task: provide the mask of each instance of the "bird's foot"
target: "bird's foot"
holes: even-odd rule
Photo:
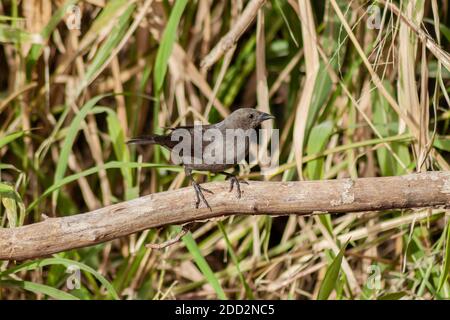
[[[230,187],[229,191],[230,193],[233,189],[235,184],[236,184],[237,194],[237,196],[240,200],[241,196],[242,192],[241,193],[240,183],[246,184],[249,185],[249,184],[247,181],[243,180],[239,180],[236,176],[232,175],[231,175],[226,178],[230,180]]]
[[[200,203],[201,202],[203,202],[212,212],[212,210],[204,195],[202,191],[212,194],[213,194],[213,192],[203,187],[199,184],[197,182],[193,181],[192,185],[193,185],[195,191],[196,197],[196,207],[198,210]]]

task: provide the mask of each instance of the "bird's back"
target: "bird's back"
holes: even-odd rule
[[[186,144],[179,145],[179,149],[172,153],[171,157],[173,162],[183,163],[189,169],[203,171],[218,172],[223,171],[237,164],[236,157],[236,153],[231,153],[234,155],[232,160],[227,162],[226,155],[226,148],[230,149],[230,145],[226,140],[226,130],[218,124],[208,125],[190,126],[173,128],[167,138],[171,140],[171,145],[167,147],[173,151],[175,147],[181,142]],[[184,150],[189,150],[189,157],[184,157]],[[184,138],[189,137],[187,141],[180,140],[180,135]]]
[[[247,138],[243,141],[239,139],[227,139],[226,131],[224,127],[219,124],[209,125],[183,126],[173,128],[169,128],[170,132],[165,135],[153,135],[135,138],[129,141],[129,143],[142,144],[157,144],[163,146],[171,151],[171,161],[176,164],[182,164],[189,169],[204,171],[217,172],[223,171],[237,164],[247,156],[249,142]]]

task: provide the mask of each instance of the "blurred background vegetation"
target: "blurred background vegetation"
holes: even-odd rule
[[[125,141],[132,136],[162,131],[164,127],[201,121],[215,123],[238,107],[256,107],[276,115],[274,127],[280,129],[280,168],[272,176],[260,176],[259,167],[239,166],[242,177],[281,181],[400,175],[417,171],[449,169],[449,66],[450,19],[448,0],[350,1],[269,0],[265,1],[227,0],[156,0],[126,1],[2,0],[0,6],[0,227],[7,228],[38,222],[44,218],[77,214],[143,195],[178,188],[189,184],[181,169],[168,165],[168,154],[159,148],[126,148]],[[450,266],[450,228],[443,208],[298,217],[234,217],[197,224],[183,241],[161,251],[144,248],[147,242],[161,242],[174,236],[180,227],[145,231],[100,245],[57,254],[52,257],[25,262],[0,261],[0,299],[200,299],[207,298],[264,299],[449,299],[450,289],[447,277]],[[225,34],[242,18],[245,7],[252,5],[257,11],[235,45],[207,70],[201,63]],[[74,270],[80,270],[80,287],[74,286]],[[211,176],[208,180],[224,180],[219,176]]]

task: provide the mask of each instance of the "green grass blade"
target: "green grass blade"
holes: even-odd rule
[[[314,87],[314,93],[308,115],[305,132],[305,138],[308,138],[311,130],[314,124],[317,120],[319,116],[321,110],[326,106],[326,102],[329,96],[332,91],[332,82],[330,76],[326,70],[327,66],[324,62],[321,61],[319,67],[318,73]]]
[[[163,34],[157,54],[155,63],[154,78],[156,91],[159,92],[162,87],[167,69],[168,60],[171,54],[174,42],[176,41],[177,28],[184,10],[188,2],[187,0],[179,0],[176,1],[172,10],[166,27]]]
[[[119,121],[117,114],[114,112],[109,112],[107,118],[107,125],[110,138],[113,146],[114,152],[118,161],[129,162],[130,160],[130,155],[129,150],[126,146],[125,141],[125,136]],[[125,199],[128,200],[137,197],[138,195],[137,189],[132,189],[132,183],[133,185],[131,168],[121,168],[121,172],[125,182]]]
[[[0,137],[0,148],[23,136],[25,131],[18,131],[20,132],[16,132],[3,137]]]
[[[4,43],[27,44],[43,44],[43,39],[40,34],[27,32],[27,31],[22,29],[0,24],[0,43]]]
[[[16,172],[21,172],[21,170],[17,169],[14,165],[8,164],[4,164],[0,163],[0,170],[12,170]]]
[[[441,137],[436,137],[433,143],[433,145],[434,147],[445,151],[450,152],[450,139]]]
[[[253,293],[252,292],[245,278],[240,269],[238,257],[236,255],[229,239],[225,228],[222,222],[218,220],[218,226],[224,237],[228,251],[233,262],[236,267],[239,277],[240,280],[245,289],[246,295],[248,299],[254,299]]]
[[[299,45],[294,33],[293,28],[292,29],[289,21],[283,9],[283,4],[279,1],[281,0],[276,0],[274,1],[276,5],[277,6],[275,6],[280,13],[287,27],[291,38],[297,47],[299,47]]]
[[[398,300],[405,296],[408,293],[401,291],[399,292],[388,293],[377,298],[377,300]]]
[[[33,270],[44,267],[50,265],[62,265],[68,267],[73,265],[77,266],[81,270],[85,271],[93,275],[104,286],[114,299],[119,299],[118,295],[111,283],[104,277],[94,269],[80,262],[64,258],[48,258],[46,259],[38,260],[25,263],[22,264],[13,268],[11,268],[0,273],[0,277],[2,277],[26,270]]]
[[[54,180],[54,184],[58,184],[62,180],[64,176],[66,171],[71,150],[74,142],[78,133],[81,128],[81,124],[87,115],[103,96],[98,96],[89,100],[81,109],[75,117],[70,125],[66,136],[64,140],[58,163],[55,171]],[[55,206],[58,195],[58,191],[56,190],[52,197],[52,202]]]
[[[8,184],[2,183],[0,181],[0,199],[2,203],[6,210],[6,216],[8,220],[10,227],[15,227],[23,225],[26,214],[25,206],[21,197],[19,193],[15,190],[13,186]]]
[[[123,7],[127,4],[127,0],[112,0],[107,2],[105,6],[96,18],[84,36],[83,40],[92,38],[98,36],[101,32],[103,28],[115,20],[118,14],[122,12]]]
[[[27,281],[7,280],[0,280],[0,286],[16,288],[21,288],[34,293],[39,294],[44,294],[50,297],[61,300],[80,300],[73,295],[58,289],[45,285],[37,283]]]
[[[450,222],[448,222],[447,225],[447,233],[445,247],[445,252],[444,265],[439,281],[437,292],[439,292],[442,288],[447,280],[449,274],[450,268]]]
[[[215,291],[219,299],[226,300],[227,298],[217,278],[213,272],[205,259],[202,254],[191,233],[189,231],[182,239],[184,243],[193,257],[197,265],[209,283]]]
[[[313,127],[310,134],[306,150],[308,155],[316,154],[323,151],[326,147],[331,135],[333,131],[333,121],[325,121]],[[314,180],[320,179],[323,175],[323,165],[325,159],[321,158],[316,160],[308,162],[307,165],[307,171],[309,179]]]
[[[47,41],[59,23],[63,18],[66,14],[68,7],[77,3],[80,0],[68,0],[56,10],[47,24],[41,32],[41,37]],[[26,62],[26,70],[27,78],[30,78],[31,73],[32,69],[36,63],[40,56],[42,52],[43,46],[42,44],[34,44],[31,48],[28,54]]]
[[[91,83],[99,72],[104,68],[104,65],[108,60],[113,51],[121,41],[127,30],[128,25],[133,12],[136,6],[134,4],[130,4],[126,9],[124,13],[120,16],[117,23],[111,31],[110,35],[100,48],[92,61],[87,68],[86,73],[83,79],[81,86],[76,90],[79,92]]]
[[[331,264],[327,270],[324,278],[320,287],[317,299],[320,300],[327,300],[333,290],[336,286],[336,285],[341,268],[342,261],[346,247],[347,247],[348,241],[341,249],[337,256],[336,256]]]
[[[33,201],[27,208],[27,212],[31,211],[34,207],[50,194],[55,191],[59,189],[63,186],[69,183],[73,182],[77,180],[81,177],[83,177],[98,173],[101,170],[115,169],[128,168],[134,168],[155,167],[173,170],[180,171],[183,169],[167,165],[154,164],[148,163],[135,163],[131,162],[129,163],[117,161],[111,161],[101,166],[97,166],[90,168],[78,173],[68,176],[62,179],[55,183],[43,192],[39,198]]]
[[[125,140],[125,135],[120,124],[120,122],[116,112],[108,107],[103,107],[100,106],[93,108],[92,112],[96,114],[104,112],[107,113],[107,124],[109,136],[112,144],[115,155],[118,161],[129,162],[131,158],[129,150],[126,145]],[[124,167],[120,169],[125,182],[125,199],[128,200],[138,197],[138,187],[132,187],[133,182],[131,168],[129,167]]]

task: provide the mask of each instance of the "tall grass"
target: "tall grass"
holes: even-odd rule
[[[42,0],[0,2],[0,227],[7,228],[38,222],[46,217],[72,215],[147,194],[178,188],[189,184],[181,168],[169,165],[167,151],[157,148],[127,149],[127,137],[161,131],[165,127],[199,121],[215,123],[238,107],[256,107],[276,115],[275,127],[280,129],[280,166],[273,175],[262,177],[257,167],[240,166],[242,177],[284,181],[397,175],[426,170],[449,170],[449,78],[450,18],[447,12],[449,1],[402,0],[398,1],[267,1],[237,43],[208,71],[199,67],[203,59],[238,20],[249,1],[123,1]],[[0,298],[7,299],[171,299],[175,298],[270,299],[448,299],[450,295],[448,276],[450,268],[450,230],[445,208],[302,217],[236,217],[196,224],[184,240],[161,251],[145,248],[147,242],[161,242],[174,236],[179,227],[146,231],[92,247],[65,252],[27,262],[0,261]],[[80,30],[71,28],[73,4],[81,13]],[[224,180],[219,176],[210,176],[209,180]]]

